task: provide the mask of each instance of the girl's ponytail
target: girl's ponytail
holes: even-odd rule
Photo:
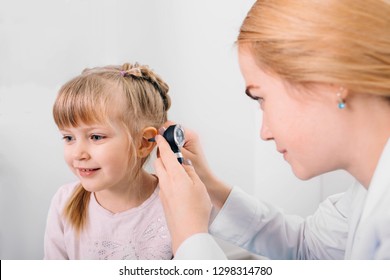
[[[83,188],[81,184],[79,184],[74,191],[72,197],[68,201],[64,209],[64,215],[68,221],[72,224],[78,234],[83,230],[86,225],[87,215],[87,209],[89,202],[91,193]]]

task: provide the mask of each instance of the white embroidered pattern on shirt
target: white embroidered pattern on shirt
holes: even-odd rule
[[[141,259],[145,260],[152,259],[172,259],[172,252],[169,232],[166,226],[164,219],[160,216],[150,223],[143,229],[134,228],[132,232],[126,238],[116,239],[111,236],[107,237],[102,240],[89,240],[89,250],[90,258],[104,260],[112,259],[123,260],[135,259],[137,260]]]

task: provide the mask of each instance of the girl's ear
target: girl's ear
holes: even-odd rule
[[[154,138],[157,134],[157,129],[153,127],[147,127],[143,130],[142,137],[142,138],[140,142],[140,145],[137,150],[138,157],[143,158],[147,157],[151,152],[155,146],[156,144],[155,142],[151,141],[149,141],[149,139]]]

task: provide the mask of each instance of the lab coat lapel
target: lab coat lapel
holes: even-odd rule
[[[354,186],[354,190],[356,194],[351,206],[351,209],[354,209],[349,220],[349,232],[347,242],[345,255],[345,259],[351,259],[352,251],[354,245],[355,235],[361,216],[366,197],[367,191],[358,181],[356,181]]]
[[[388,144],[381,158],[374,175],[371,183],[368,190],[367,195],[366,203],[362,215],[361,220],[364,221],[369,218],[376,213],[377,208],[383,206],[383,204],[388,198],[390,194],[390,144]]]
[[[374,258],[375,249],[378,241],[376,231],[378,222],[379,224],[384,216],[385,217],[389,210],[388,204],[390,203],[390,178],[389,174],[390,168],[390,141],[388,141],[385,147],[376,169],[370,185],[367,194],[361,214],[360,221],[358,221],[352,246],[353,248],[351,258],[356,259]]]

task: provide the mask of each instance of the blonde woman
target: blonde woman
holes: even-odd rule
[[[273,206],[253,198],[236,187],[232,188],[214,176],[208,167],[195,134],[187,130],[186,141],[182,154],[194,164],[181,167],[176,161],[163,138],[157,137],[160,155],[155,164],[160,182],[162,200],[172,236],[175,258],[206,259],[225,258],[224,254],[211,237],[209,233],[256,253],[272,259],[390,259],[390,15],[390,2],[382,0],[321,0],[317,1],[305,0],[257,0],[250,10],[241,27],[237,42],[240,68],[246,84],[245,94],[257,102],[263,114],[261,138],[266,141],[274,141],[278,151],[289,164],[297,177],[304,180],[335,170],[344,169],[357,179],[346,192],[331,196],[322,203],[314,214],[306,219],[296,216],[285,215]],[[219,212],[209,227],[211,202]],[[181,208],[180,213],[173,210]]]
[[[83,70],[82,74],[67,82],[60,90],[53,108],[54,119],[63,137],[65,160],[72,172],[78,177],[79,181],[62,186],[57,192],[52,200],[48,216],[45,238],[45,259],[172,259],[171,241],[158,194],[158,178],[144,170],[143,166],[155,146],[149,139],[155,137],[157,130],[167,119],[167,111],[170,106],[170,99],[168,95],[168,85],[148,67],[137,64],[127,64],[120,66],[109,66]]]

